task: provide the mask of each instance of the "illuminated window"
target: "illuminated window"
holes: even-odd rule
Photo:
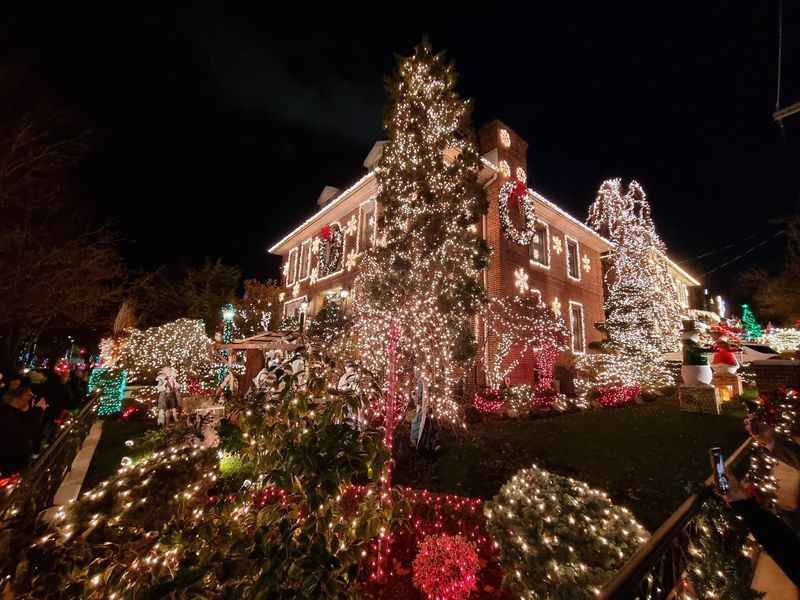
[[[583,306],[579,303],[571,301],[569,302],[570,312],[571,347],[573,352],[577,353],[581,353],[585,352],[585,331]]]
[[[566,255],[567,273],[570,278],[574,280],[580,280],[579,255],[579,246],[577,241],[565,235],[567,251]]]
[[[374,199],[361,204],[359,211],[359,224],[358,251],[361,252],[368,250],[374,246],[376,231],[376,204]]]
[[[535,233],[529,247],[529,259],[535,264],[545,267],[549,267],[549,229],[546,223],[538,221],[535,224]]]
[[[299,268],[298,279],[302,280],[308,277],[309,273],[310,251],[310,241],[306,241],[301,245],[299,263]]]
[[[286,274],[286,286],[291,285],[295,282],[295,278],[297,263],[297,257],[298,251],[296,247],[289,252],[288,261],[288,270]]]

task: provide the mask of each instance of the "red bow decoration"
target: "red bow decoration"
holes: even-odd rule
[[[517,181],[509,196],[509,205],[514,205],[522,199],[526,195],[527,191],[526,185],[521,181]]]
[[[326,241],[329,241],[331,236],[331,229],[329,225],[326,225],[322,227],[320,234],[322,238]]]

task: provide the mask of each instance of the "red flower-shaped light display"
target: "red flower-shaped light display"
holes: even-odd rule
[[[632,403],[641,393],[641,388],[637,385],[628,385],[630,386],[610,387],[601,389],[598,401],[603,407],[612,407],[623,406]]]
[[[415,586],[422,590],[430,600],[466,600],[476,585],[476,575],[480,568],[479,556],[473,545],[460,535],[432,535],[425,537],[420,545],[418,553],[413,563],[413,579]]]
[[[325,241],[329,241],[331,237],[331,227],[328,225],[324,225],[321,230],[320,235]]]
[[[476,392],[473,402],[474,407],[480,412],[484,414],[497,414],[503,410],[505,403],[498,389],[496,390],[488,389],[481,392]]]

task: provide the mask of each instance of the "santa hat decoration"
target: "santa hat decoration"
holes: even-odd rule
[[[729,350],[721,347],[716,350],[713,356],[712,361],[712,365],[722,364],[732,366],[738,366],[738,362],[734,354]]]

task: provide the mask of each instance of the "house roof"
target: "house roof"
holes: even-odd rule
[[[305,229],[315,223],[322,216],[329,213],[333,214],[335,209],[343,204],[351,195],[364,186],[375,176],[375,170],[370,170],[353,184],[324,205],[315,213],[268,249],[272,254],[280,254],[281,250],[287,251],[290,249],[284,245]],[[607,250],[611,248],[612,243],[581,221],[577,219],[535,190],[528,188],[529,192],[542,204],[566,219],[588,237],[594,240]],[[681,275],[692,285],[699,286],[700,282],[666,255],[664,256],[671,268]],[[492,161],[482,156],[481,161],[484,166],[496,172],[498,168]]]

